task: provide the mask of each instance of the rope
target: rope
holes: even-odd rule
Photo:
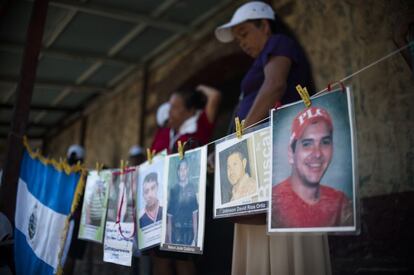
[[[355,72],[347,76],[346,76],[339,81],[338,82],[340,83],[348,80],[355,76],[372,67],[380,63],[381,62],[386,60],[393,56],[410,47],[411,43],[409,43],[404,46],[400,48],[395,50],[379,59],[369,64]],[[270,118],[270,116],[268,116],[263,119],[252,124],[244,128],[244,129],[248,129],[262,123]],[[212,141],[206,144],[206,146],[208,146],[220,140],[230,136],[234,134],[229,134],[231,135],[228,135]],[[315,94],[310,98],[312,98],[323,93],[328,92],[328,88],[325,88]]]

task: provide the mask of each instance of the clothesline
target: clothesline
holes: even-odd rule
[[[353,73],[347,76],[346,76],[337,82],[335,83],[342,83],[361,73],[366,70],[389,58],[397,54],[411,46],[413,46],[414,48],[414,42],[411,42],[400,48],[395,50],[388,54],[373,62]],[[252,124],[244,128],[244,130],[254,127],[269,119],[269,115],[263,119]],[[232,135],[234,135],[234,133],[217,139],[210,142],[206,144],[206,146],[210,145],[216,142]],[[315,94],[310,98],[312,98],[316,96],[329,91],[329,88],[325,88]]]

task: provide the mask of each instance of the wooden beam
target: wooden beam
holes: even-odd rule
[[[145,145],[144,144],[144,138],[146,123],[146,116],[147,98],[149,83],[149,64],[145,64],[143,67],[142,82],[142,89],[141,96],[139,97],[141,101],[138,110],[140,110],[139,115],[140,122],[139,127],[138,144],[141,146]]]
[[[35,0],[33,6],[30,21],[27,32],[26,45],[23,56],[20,77],[17,88],[17,94],[13,112],[13,116],[10,133],[9,133],[2,179],[2,184],[0,190],[0,209],[7,217],[14,225],[14,217],[16,201],[17,185],[20,170],[20,166],[23,153],[23,144],[22,140],[26,132],[32,96],[36,75],[38,60],[47,12],[48,4],[48,0]]]
[[[179,42],[184,36],[176,34],[165,41],[152,51],[145,56],[142,61],[143,62],[151,61],[151,70],[167,62],[172,58],[178,54],[176,53],[182,52],[190,44],[195,43],[199,39],[204,36],[210,33],[213,33],[216,26],[216,24],[208,23],[210,24],[205,24],[206,20],[214,16],[215,20],[211,21],[214,23],[217,19],[222,17],[222,13],[231,13],[241,4],[236,1],[228,0],[223,0],[205,13],[204,15],[190,24],[189,27],[191,30],[191,35],[186,35],[188,42],[181,45]]]
[[[4,18],[3,17],[7,12],[9,9],[11,5],[10,5],[12,1],[11,0],[7,0],[0,3],[0,18]]]
[[[74,112],[82,110],[80,109],[82,108],[67,107],[63,106],[59,106],[41,105],[30,105],[30,111],[48,111],[67,112]],[[11,104],[4,103],[0,103],[0,109],[13,109],[15,105]]]
[[[43,135],[33,135],[27,134],[29,135],[26,135],[29,140],[43,140]],[[0,139],[8,139],[9,135],[5,134],[0,134]]]
[[[180,33],[176,33],[163,42],[143,57],[139,66],[131,66],[124,70],[125,71],[116,76],[109,82],[111,87],[117,85],[139,70],[143,68],[143,64],[147,63],[151,63],[150,71],[167,62],[179,52],[183,51],[187,47],[189,43],[179,44],[178,42],[180,38],[185,37]],[[189,37],[197,36],[197,39],[205,35],[213,30],[215,26],[210,25],[206,26],[202,25],[204,21],[211,17],[218,17],[214,14],[226,12],[229,13],[234,11],[234,10],[239,4],[236,2],[229,0],[223,0],[205,13],[203,16],[191,23],[188,27],[188,32],[192,32],[192,35],[186,35]],[[189,39],[189,42],[193,42],[193,39]]]
[[[89,85],[81,84],[80,85],[69,82],[58,81],[50,80],[36,80],[35,85],[37,87],[56,89],[70,88],[72,92],[109,92],[112,90],[111,89],[104,86]],[[19,77],[15,76],[12,77],[0,75],[0,83],[10,84],[14,84],[18,82],[19,82]]]
[[[72,60],[76,60],[84,62],[104,62],[107,64],[123,65],[127,66],[129,65],[133,65],[140,62],[136,62],[129,60],[120,58],[110,57],[106,55],[100,55],[95,53],[89,52],[70,51],[61,49],[53,49],[42,47],[40,54],[53,57]],[[0,42],[0,50],[15,53],[19,53],[23,52],[24,48],[23,44],[12,43],[8,42]]]
[[[86,100],[81,108],[75,112],[68,112],[67,115],[63,116],[60,120],[51,127],[48,130],[43,136],[43,140],[51,140],[60,133],[64,130],[72,125],[84,116],[85,116],[84,111],[87,106],[89,106],[90,103],[98,98],[98,95],[95,94],[90,97]],[[87,124],[84,125],[86,131]],[[45,148],[47,149],[47,145],[45,145]],[[85,135],[86,137],[86,133],[85,131]]]
[[[79,140],[79,144],[84,147],[85,147],[86,133],[87,132],[88,118],[86,116],[82,116],[81,118],[80,133]]]
[[[2,122],[0,122],[0,127],[7,127],[11,126],[11,122],[0,121]]]
[[[44,123],[28,122],[28,123],[28,127],[44,128],[48,128],[54,126],[51,124]],[[7,127],[11,125],[11,122],[7,121],[0,121],[0,127]]]
[[[142,13],[137,13],[112,7],[90,3],[82,3],[73,1],[61,0],[52,0],[50,5],[62,8],[74,9],[85,13],[92,14],[113,19],[121,21],[133,23],[137,24],[140,23],[144,23],[153,27],[159,28],[175,32],[180,32],[187,33],[190,29],[186,25],[167,20],[162,19],[153,17]]]

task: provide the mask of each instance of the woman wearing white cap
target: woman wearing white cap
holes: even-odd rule
[[[242,81],[240,100],[235,113],[240,119],[245,119],[246,125],[251,125],[267,117],[271,108],[299,100],[301,99],[295,88],[297,84],[305,87],[312,93],[314,90],[310,65],[303,50],[290,31],[278,18],[271,7],[263,2],[248,2],[237,9],[233,15],[231,21],[217,28],[215,33],[218,40],[225,43],[235,40],[246,54],[254,58],[254,62]],[[265,215],[255,215],[239,219],[235,226],[233,248],[232,274],[330,274],[329,250],[326,236],[301,236],[297,235],[285,236],[267,236],[265,221]]]

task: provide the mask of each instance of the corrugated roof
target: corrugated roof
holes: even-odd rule
[[[229,4],[230,0],[98,0],[84,1],[50,0],[37,72],[37,76],[32,101],[28,133],[28,137],[39,138],[55,127],[71,114],[84,108],[90,100],[96,98],[103,92],[111,91],[138,66],[149,60],[155,58],[160,51],[167,51],[169,45],[184,35],[190,35],[196,32],[196,26],[208,20],[210,16]],[[0,19],[0,137],[6,138],[12,116],[12,110],[17,82],[19,78],[22,55],[25,45],[26,33],[33,5],[33,1],[0,1],[3,15]]]

